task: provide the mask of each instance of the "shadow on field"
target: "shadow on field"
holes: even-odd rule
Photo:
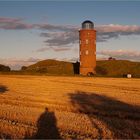
[[[36,134],[31,138],[36,139],[60,139],[60,137],[57,126],[57,122],[54,112],[50,112],[47,107],[45,110],[40,116],[37,122],[37,130]]]
[[[10,135],[6,134],[4,134],[0,132],[0,139],[3,140],[8,139],[12,139]]]
[[[140,138],[140,106],[134,106],[124,103],[113,98],[108,97],[103,95],[99,95],[94,93],[88,93],[80,91],[77,91],[77,92],[69,94],[71,101],[72,105],[76,108],[77,112],[82,113],[87,115],[91,122],[94,128],[95,127],[98,131],[99,137],[97,138],[104,138],[106,134],[106,131],[104,127],[100,126],[98,122],[100,122],[108,129],[111,131],[111,137],[114,138],[126,138]],[[96,120],[95,122],[95,119],[99,121],[97,122]]]
[[[0,94],[5,92],[9,90],[8,89],[6,86],[2,85],[0,85]]]

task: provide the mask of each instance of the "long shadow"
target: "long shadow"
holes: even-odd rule
[[[95,127],[98,131],[99,136],[98,138],[100,139],[105,137],[105,131],[97,122],[96,124],[95,118],[103,124],[110,130],[112,134],[112,138],[116,138],[123,139],[130,138],[128,139],[136,138],[136,139],[140,138],[140,106],[136,106],[130,105],[126,103],[116,100],[116,99],[94,93],[88,93],[80,91],[75,92],[77,93],[71,93],[69,94],[71,101],[72,105],[76,108],[78,113],[82,113],[87,115],[91,122],[94,128]]]
[[[5,92],[9,90],[8,89],[6,86],[0,85],[0,94]]]
[[[49,112],[48,108],[45,109],[45,110],[40,116],[37,122],[37,130],[36,134],[31,138],[38,139],[59,139],[61,138],[59,134],[58,129],[56,125],[57,125],[57,122],[54,112]]]

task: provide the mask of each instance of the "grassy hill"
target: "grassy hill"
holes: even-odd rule
[[[104,60],[100,61],[97,61],[96,74],[97,76],[101,76],[118,77],[123,77],[123,75],[130,73],[134,77],[140,77],[140,62],[133,62],[125,60]],[[69,75],[78,74],[79,72],[79,63],[73,63],[61,61],[53,60],[50,59],[46,60],[40,61],[34,64],[27,67],[23,67],[23,71],[29,72],[32,73],[42,73],[55,74],[59,75],[60,74],[64,74]]]
[[[111,76],[116,77],[122,77],[124,75],[129,73],[132,74],[133,77],[140,77],[140,62],[135,62],[124,60],[105,60],[101,61],[97,61],[97,65],[96,69],[97,75]]]
[[[73,68],[73,64],[68,62],[53,60],[50,59],[46,60],[40,61],[34,64],[27,67],[28,68],[24,68],[25,70],[26,71],[33,72],[42,73],[57,74],[67,74],[69,75],[74,74]]]

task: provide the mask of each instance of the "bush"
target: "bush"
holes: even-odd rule
[[[26,66],[22,66],[21,69],[23,71],[24,71],[28,68]]]
[[[1,65],[0,63],[0,71],[3,72],[9,72],[11,70],[9,66]]]

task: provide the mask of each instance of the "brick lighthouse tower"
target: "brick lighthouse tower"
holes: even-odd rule
[[[79,32],[79,37],[80,41],[79,39],[80,47],[80,74],[83,75],[91,75],[95,74],[96,60],[96,30],[94,30],[94,26],[93,22],[92,22],[88,20],[87,20],[82,23],[82,28]]]

